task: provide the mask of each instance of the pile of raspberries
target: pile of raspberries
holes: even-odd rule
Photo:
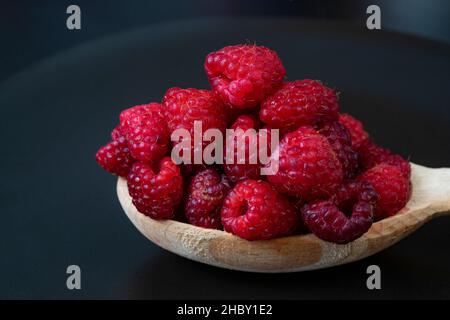
[[[253,45],[235,45],[226,47],[207,55],[204,66],[212,90],[171,88],[165,94],[161,103],[151,103],[130,108],[121,112],[119,125],[111,131],[111,142],[97,150],[96,161],[107,171],[127,179],[129,193],[137,210],[152,219],[173,219],[206,228],[222,229],[247,240],[264,240],[311,232],[323,240],[340,244],[351,242],[365,233],[375,221],[394,215],[407,204],[411,191],[409,161],[371,141],[361,122],[348,114],[339,113],[338,96],[334,90],[315,80],[285,81],[285,70],[277,53],[265,47]],[[194,121],[202,121],[203,130],[214,128],[224,133],[227,128],[280,130],[280,142],[276,150],[279,156],[279,169],[274,175],[261,176],[261,163],[251,164],[176,165],[170,156],[172,148],[178,143],[170,140],[172,131],[182,128],[192,133]]]

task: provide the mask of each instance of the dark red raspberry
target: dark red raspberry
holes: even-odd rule
[[[365,130],[362,123],[358,120],[350,115],[345,113],[339,115],[339,122],[343,124],[347,129],[350,133],[352,142],[352,146],[354,150],[358,150],[358,149],[369,141],[369,134]]]
[[[373,207],[366,203],[356,204],[353,209],[353,213],[350,218],[346,217],[344,213],[330,200],[316,200],[304,207],[302,211],[302,216],[305,223],[312,232],[318,237],[326,241],[340,244],[344,244],[352,241],[358,238],[368,230],[372,224],[373,220]]]
[[[379,200],[379,196],[374,187],[368,182],[364,181],[353,180],[348,182],[341,185],[335,195],[333,195],[331,199],[347,217],[352,215],[353,206],[360,201],[366,202],[371,205],[375,206]]]
[[[342,166],[338,158],[326,138],[318,133],[312,127],[304,126],[291,133],[286,134],[281,141],[277,150],[272,153],[271,162],[276,161],[276,154],[279,153],[279,169],[275,174],[267,176],[268,180],[275,186],[278,191],[289,195],[303,198],[306,202],[318,198],[328,198],[334,193],[342,182],[343,178]]]
[[[167,153],[169,145],[169,132],[165,121],[160,112],[160,105],[156,103],[150,103],[152,104],[137,106],[126,110],[121,113],[120,118],[121,123],[120,130],[125,134],[132,156],[136,159],[143,162],[157,162]]]
[[[400,211],[407,203],[410,197],[411,186],[409,181],[396,166],[382,163],[370,169],[362,174],[359,178],[359,180],[369,182],[375,189],[379,195],[379,200],[375,209],[375,219],[378,220],[394,215]]]
[[[344,174],[344,178],[349,179],[355,177],[358,173],[358,154],[353,150],[350,135],[348,131],[341,123],[336,121],[332,122],[327,122],[320,125],[318,131],[321,134],[326,137],[331,146],[338,157],[341,163],[343,170]]]
[[[217,129],[224,133],[227,126],[227,118],[223,104],[217,96],[212,91],[189,88],[190,89],[171,88],[166,93],[163,99],[162,107],[164,115],[167,121],[168,126],[171,133],[175,130],[180,129],[185,129],[190,133],[191,139],[191,163],[194,163],[194,121],[201,122],[202,130],[201,135],[208,129]],[[203,148],[212,142],[204,140],[203,143]]]
[[[338,113],[339,109],[337,96],[333,90],[314,80],[299,80],[285,83],[282,87],[272,95],[265,99],[261,105],[260,116],[261,120],[269,125],[270,127],[280,129],[284,133],[292,131],[303,125],[314,125],[320,121],[332,121],[338,119]]]
[[[244,115],[237,118],[231,129],[235,130],[235,135],[232,144],[227,144],[225,140],[224,161],[224,170],[229,179],[234,183],[238,181],[249,179],[259,179],[261,167],[259,156],[260,140],[261,132],[257,131],[259,123],[253,116]],[[260,152],[265,152],[270,157],[270,130],[267,130],[266,139],[267,145],[260,147],[265,148]],[[234,158],[227,159],[227,153],[232,151],[234,155]],[[238,158],[239,155],[243,155],[243,158]],[[233,148],[233,150],[228,150],[227,148]],[[251,144],[254,148],[249,148]]]
[[[138,211],[154,219],[170,219],[173,217],[175,210],[182,199],[183,193],[183,181],[181,176],[179,167],[173,163],[170,157],[165,157],[160,162],[158,166],[151,166],[148,164],[137,162],[134,164],[127,178],[129,194],[132,198],[134,204]]]
[[[135,161],[131,155],[126,141],[125,137],[115,134],[116,139],[104,146],[99,149],[96,154],[96,160],[101,167],[107,171],[111,173],[115,174],[119,176],[126,177],[130,171],[131,167]]]
[[[359,162],[363,172],[379,164],[384,163],[392,165],[397,167],[408,180],[410,178],[411,170],[410,163],[399,155],[393,153],[389,150],[373,143],[372,142],[368,142],[361,147],[358,152],[359,156]]]
[[[299,218],[292,204],[283,196],[277,193],[269,183],[262,181],[246,180],[238,183],[228,194],[225,199],[221,212],[222,223],[226,231],[248,240],[265,240],[290,235],[296,230]]]
[[[277,54],[273,51],[263,46],[249,45],[236,45],[225,47],[215,52],[208,54],[204,66],[210,83],[214,91],[218,93],[224,103],[231,105],[237,108],[251,108],[256,106],[266,97],[272,93],[280,86],[285,75],[285,70]]]
[[[230,185],[227,179],[224,175],[220,175],[213,169],[205,169],[205,170],[198,172],[191,180],[185,205],[185,214],[190,224],[206,228],[221,229],[221,219],[220,212],[224,198],[230,189]]]
[[[331,200],[317,200],[302,207],[302,216],[303,220],[309,229],[318,237],[326,241],[342,244],[350,242],[358,238],[368,230],[373,223],[374,209],[378,199],[378,195],[373,186],[365,182],[352,182],[341,186],[336,196]]]

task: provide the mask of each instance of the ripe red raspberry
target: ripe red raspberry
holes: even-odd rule
[[[369,142],[369,134],[365,130],[362,123],[358,120],[350,115],[345,113],[339,115],[339,122],[345,126],[350,133],[352,142],[352,147],[357,151],[360,147]]]
[[[266,97],[272,93],[280,86],[285,75],[285,70],[277,54],[273,51],[263,46],[249,45],[237,45],[225,47],[215,52],[208,54],[204,66],[210,83],[214,91],[218,93],[223,102],[238,108],[251,108],[256,106]]]
[[[327,122],[320,125],[318,129],[319,133],[326,137],[331,146],[338,157],[341,163],[343,170],[344,174],[344,178],[349,179],[355,177],[358,173],[358,155],[352,148],[352,144],[350,135],[348,131],[342,124],[337,121],[332,122]]]
[[[238,183],[228,194],[225,199],[221,212],[222,223],[226,231],[248,240],[266,240],[289,235],[293,233],[297,227],[299,218],[292,204],[283,196],[277,193],[269,183],[262,181],[246,180]]]
[[[260,145],[260,140],[261,132],[257,131],[259,123],[258,120],[248,115],[245,115],[238,117],[230,129],[236,130],[232,145],[225,142],[224,159],[224,169],[227,176],[233,183],[248,179],[259,179],[260,175],[261,166],[258,155],[260,147],[265,149],[261,150],[270,156],[270,130],[267,130],[266,140],[268,144],[266,146]],[[227,152],[234,152],[234,158],[227,159]],[[237,157],[243,154],[243,158]],[[228,148],[234,148],[232,150],[228,150]],[[253,128],[254,132],[246,130],[252,130]]]
[[[314,125],[320,121],[332,121],[338,119],[338,113],[339,109],[337,96],[333,90],[314,80],[299,80],[285,83],[282,87],[272,95],[265,99],[261,105],[260,116],[261,120],[269,125],[270,127],[280,129],[285,133],[295,130],[299,127],[305,125]]]
[[[131,167],[135,161],[131,155],[126,141],[125,137],[115,134],[116,139],[104,146],[99,149],[96,154],[96,160],[101,167],[107,171],[111,173],[115,174],[119,176],[126,177],[130,171]]]
[[[389,150],[375,144],[371,142],[368,142],[361,147],[358,152],[359,156],[359,161],[361,168],[365,171],[379,164],[384,163],[392,165],[397,167],[408,180],[410,178],[411,170],[410,163],[399,155],[393,153]]]
[[[394,215],[404,207],[408,201],[410,196],[410,182],[397,167],[387,164],[382,163],[370,169],[362,174],[359,178],[360,181],[366,181],[373,185],[373,186],[379,195],[379,200],[375,210],[375,219],[378,220]]]
[[[185,205],[185,214],[190,224],[206,228],[221,229],[221,219],[220,212],[224,198],[230,189],[230,185],[227,179],[224,175],[220,175],[213,169],[206,169],[197,173],[192,179],[189,186],[188,193]]]
[[[279,155],[279,169],[275,174],[267,176],[268,180],[273,184],[278,191],[289,195],[303,198],[306,202],[318,198],[328,198],[334,193],[342,182],[343,178],[342,166],[338,158],[326,138],[318,133],[312,127],[304,126],[293,132],[286,134],[281,141],[278,148],[272,153],[271,162],[276,160],[276,151]]]
[[[124,110],[119,114],[120,125],[113,130],[112,135],[117,130],[124,134],[127,126],[134,117],[148,113],[158,112],[161,117],[163,117],[162,111],[161,104],[157,103],[149,103],[147,104],[137,105]]]
[[[125,137],[125,136],[121,127],[121,125],[117,125],[111,132],[111,136],[112,140],[117,140],[121,137]]]
[[[170,157],[165,157],[160,161],[158,166],[151,166],[148,164],[137,162],[134,164],[127,178],[129,194],[132,198],[133,203],[138,211],[154,219],[172,219],[174,212],[181,200],[183,195],[183,181],[180,173],[180,169],[173,163]]]
[[[169,129],[171,133],[177,129],[185,129],[191,134],[191,162],[194,163],[194,121],[200,121],[202,126],[202,134],[209,129],[217,129],[224,133],[227,126],[227,118],[223,103],[220,100],[212,91],[189,88],[190,89],[171,88],[166,93],[163,99],[162,106],[163,112],[168,124]],[[211,141],[204,141],[203,148],[208,145]]]
[[[137,106],[123,111],[120,116],[120,130],[125,134],[132,156],[136,159],[143,162],[159,161],[168,151],[169,139],[169,132],[165,121],[160,112],[160,105],[155,102],[150,104]]]
[[[150,104],[146,104],[138,105],[122,110],[119,116],[120,125],[123,126],[121,127],[126,126],[128,119],[129,121],[132,117],[146,113],[149,110],[154,110],[158,107],[159,109],[159,104],[157,103],[148,103]]]
[[[301,211],[303,220],[310,230],[318,237],[326,241],[342,244],[350,242],[358,238],[368,230],[372,224],[374,208],[378,199],[378,195],[373,186],[365,182],[351,182],[341,186],[336,195],[331,200],[316,200],[304,206]]]

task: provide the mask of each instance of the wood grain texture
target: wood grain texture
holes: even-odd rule
[[[126,179],[118,178],[117,191],[120,202],[126,214],[139,231],[150,240],[162,248],[187,258],[204,263],[224,268],[255,272],[292,272],[319,269],[352,262],[372,255],[392,245],[416,230],[430,219],[450,211],[450,168],[432,169],[418,165],[412,164],[412,196],[406,207],[397,215],[383,220],[373,224],[369,231],[358,239],[348,244],[340,245],[323,241],[311,234],[264,241],[248,241],[223,231],[206,229],[171,220],[160,221],[151,219],[138,212],[132,203],[127,188]]]

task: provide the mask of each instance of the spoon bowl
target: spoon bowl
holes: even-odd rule
[[[172,220],[154,220],[138,212],[134,206],[128,192],[126,180],[122,178],[118,178],[117,191],[119,200],[125,212],[136,228],[150,240],[159,246],[178,255],[200,262],[224,268],[245,271],[274,273],[303,271],[324,268],[348,263],[359,260],[372,255],[389,247],[413,232],[429,220],[443,214],[448,214],[450,210],[450,168],[433,169],[411,163],[412,196],[406,206],[396,215],[374,223],[368,231],[361,237],[350,243],[341,245],[323,241],[312,234],[291,236],[277,239],[260,241],[247,241],[224,231],[202,228]]]

